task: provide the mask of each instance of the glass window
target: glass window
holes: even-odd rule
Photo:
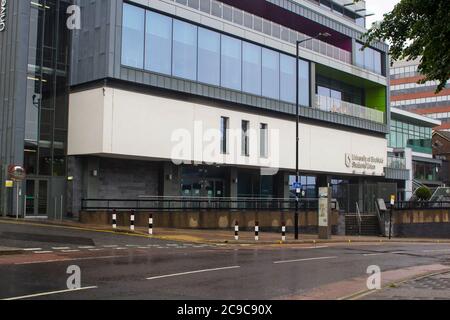
[[[156,72],[171,75],[172,41],[172,19],[163,15],[149,11],[147,11],[146,26],[146,38],[145,61],[145,69]]]
[[[381,74],[382,72],[382,68],[381,53],[378,51],[374,50],[374,71],[377,73]]]
[[[228,140],[229,122],[229,118],[225,117],[221,117],[221,153],[223,154],[227,154],[228,152]]]
[[[372,49],[368,48],[367,47],[364,51],[364,61],[365,67],[369,70],[374,71],[374,52]]]
[[[218,86],[220,85],[220,34],[203,28],[198,28],[198,81]]]
[[[263,158],[267,158],[268,156],[268,126],[267,124],[261,123],[260,126],[260,156]]]
[[[261,47],[243,41],[243,91],[257,95],[261,95]]]
[[[310,74],[309,63],[305,61],[301,60],[299,60],[299,89],[300,95],[299,99],[300,105],[305,106],[310,106]]]
[[[228,36],[222,35],[221,58],[221,85],[224,87],[236,90],[242,90],[242,42],[239,40]]]
[[[332,90],[330,91],[331,95],[331,98],[338,100],[342,100],[342,93],[338,91],[334,90]]]
[[[243,120],[242,123],[242,155],[248,157],[250,154],[250,149],[249,151],[250,145],[250,143],[249,138],[250,140],[249,133],[249,129],[250,125],[249,121],[247,121]]]
[[[328,88],[320,86],[318,86],[318,90],[317,88],[318,94],[319,96],[330,97],[331,97],[331,90]]]
[[[280,82],[279,84],[280,70],[279,64],[280,62],[279,53],[269,49],[263,48],[262,51],[262,95],[269,98],[278,99],[280,98]]]
[[[364,52],[360,50],[363,48],[363,45],[357,42],[355,48],[355,56],[356,62],[355,60],[356,65],[360,67],[364,67]]]
[[[296,78],[295,80],[296,74],[295,70],[296,68],[296,63],[295,58],[284,54],[280,54],[280,99],[284,101],[292,103],[296,103],[296,89],[295,91],[296,83]]]
[[[123,9],[123,18],[122,41],[122,64],[131,67],[143,69],[144,61],[144,37],[145,33],[144,29],[145,19],[145,10],[135,6],[124,4]]]
[[[174,20],[173,27],[173,75],[179,77],[191,80],[197,80],[197,27],[191,24],[177,20]]]

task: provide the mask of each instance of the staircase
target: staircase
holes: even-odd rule
[[[377,236],[381,236],[379,221],[376,215],[361,214],[361,234],[359,231],[359,218],[358,214],[347,214],[345,218],[345,223],[346,235]]]

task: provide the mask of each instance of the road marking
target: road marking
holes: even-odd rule
[[[23,249],[23,251],[38,251],[43,249],[41,248],[25,248],[27,249]]]
[[[275,264],[281,264],[288,263],[303,262],[312,261],[321,260],[336,259],[337,257],[333,256],[335,257],[325,257],[311,258],[301,259],[293,260],[277,261],[273,263]]]
[[[117,245],[105,245],[102,247],[107,248],[116,248],[119,246]]]
[[[95,286],[90,286],[92,287],[87,287],[76,289],[69,289],[57,291],[47,292],[34,294],[30,295],[15,297],[11,298],[3,299],[5,301],[9,301],[26,299],[44,296],[59,294],[71,292],[83,291],[92,289],[96,289],[99,287]]]
[[[53,250],[68,250],[72,248],[69,247],[52,247]]]
[[[35,251],[32,253],[37,254],[44,254],[53,253],[53,251]]]
[[[74,249],[72,250],[62,250],[63,253],[67,253],[80,252],[80,250]]]
[[[437,249],[433,250],[423,250],[423,252],[446,252],[450,251],[450,249]]]
[[[106,249],[94,248],[92,249],[87,249],[90,251],[101,251]]]
[[[116,250],[127,250],[127,248],[123,248],[120,247],[116,248],[114,249]]]
[[[126,247],[134,248],[135,247],[139,247],[139,245],[126,245]]]
[[[93,246],[80,246],[77,248],[82,249],[94,249],[97,247]]]
[[[387,253],[373,253],[369,254],[363,254],[363,256],[377,256],[384,255]]]
[[[61,262],[74,261],[93,260],[111,259],[114,258],[121,258],[121,256],[103,256],[99,257],[93,257],[73,258],[67,258],[51,260],[41,261],[37,261],[25,262],[15,263],[15,265],[28,265],[41,264],[48,263]]]
[[[398,251],[394,252],[390,252],[390,254],[404,254],[407,252],[403,251]]]
[[[195,274],[210,272],[220,271],[227,270],[236,269],[241,267],[239,266],[232,266],[230,267],[217,268],[211,269],[207,269],[194,271],[179,273],[172,274],[166,275],[158,276],[147,278],[147,280],[155,280],[165,278],[181,276]]]

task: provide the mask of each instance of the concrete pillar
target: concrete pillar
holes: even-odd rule
[[[238,169],[236,168],[230,168],[229,171],[229,179],[228,183],[229,187],[228,193],[230,198],[235,199],[237,199],[238,195]]]

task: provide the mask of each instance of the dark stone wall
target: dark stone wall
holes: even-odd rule
[[[142,161],[133,161],[125,159],[118,159],[100,158],[98,176],[98,198],[103,199],[136,199],[140,196],[159,196],[159,171],[161,167],[158,162]]]
[[[441,222],[439,223],[423,223],[401,224],[396,224],[394,227],[394,233],[396,237],[400,237],[434,238],[441,238],[450,239],[450,222]]]

